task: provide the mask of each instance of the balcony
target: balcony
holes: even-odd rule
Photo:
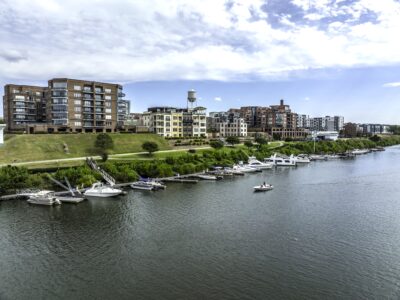
[[[85,93],[93,93],[93,90],[90,88],[88,88],[84,87],[82,91]]]
[[[98,94],[104,94],[104,91],[101,89],[99,89],[95,88],[95,93]]]
[[[125,97],[126,96],[125,93],[121,92],[118,92],[118,97]]]

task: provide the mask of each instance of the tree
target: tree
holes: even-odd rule
[[[264,145],[268,144],[268,141],[263,137],[257,137],[255,140],[255,142],[259,144],[260,145]]]
[[[113,141],[111,137],[111,136],[106,133],[101,133],[97,135],[95,142],[95,147],[97,151],[97,153],[101,156],[103,161],[107,161],[108,157],[108,151],[112,149],[113,149],[114,145]]]
[[[101,149],[108,150],[113,149],[114,145],[113,141],[111,137],[111,136],[106,133],[99,133],[97,137],[95,143],[95,147]]]
[[[277,133],[273,133],[273,140],[281,140],[281,134]]]
[[[159,150],[158,144],[154,142],[149,141],[142,143],[142,149],[148,152],[150,156],[153,152],[155,152]]]
[[[375,134],[376,135],[371,136],[369,139],[374,142],[378,142],[381,141],[381,137]]]
[[[235,136],[229,136],[225,139],[227,140],[225,141],[233,146],[236,144],[239,144],[240,142],[239,138]]]
[[[224,143],[222,141],[218,140],[213,140],[215,141],[210,141],[210,143],[209,143],[212,148],[216,149],[220,149],[224,147]]]
[[[249,149],[253,147],[253,145],[252,141],[248,140],[247,139],[244,143],[245,146],[249,148]]]

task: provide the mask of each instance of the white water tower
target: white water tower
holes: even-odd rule
[[[188,91],[187,104],[189,110],[189,105],[191,110],[192,109],[197,105],[196,91],[193,89],[192,89]]]

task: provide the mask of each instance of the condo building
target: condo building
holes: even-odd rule
[[[238,111],[241,118],[243,118],[248,127],[248,131],[255,132],[266,132],[271,136],[279,136],[282,138],[288,138],[301,139],[307,136],[307,131],[303,128],[298,128],[297,123],[298,121],[297,114],[291,111],[290,106],[285,104],[283,99],[278,105],[272,105],[268,107],[254,106],[242,107],[239,109],[230,109],[228,112]]]
[[[310,130],[317,131],[334,131],[338,132],[342,130],[344,126],[344,117],[342,116],[332,116],[334,117],[328,116],[324,116],[326,117],[319,117],[311,118],[310,121]]]
[[[234,136],[243,137],[247,136],[247,124],[244,119],[240,117],[239,111],[231,110],[227,112],[210,112],[207,121],[207,129],[213,133],[217,133],[221,137]]]
[[[5,86],[3,101],[5,121],[7,125],[7,130],[11,132],[18,131],[25,131],[29,133],[42,132],[52,133],[55,132],[115,132],[118,128],[118,122],[123,122],[124,118],[129,112],[129,101],[123,99],[124,95],[122,86],[117,84],[88,81],[64,78],[56,78],[48,81],[48,86],[44,87],[17,85],[10,84]]]
[[[197,107],[192,109],[186,109],[171,107],[153,107],[148,109],[147,113],[144,113],[143,118],[143,123],[148,125],[149,131],[165,137],[200,137],[206,135],[206,123],[207,125],[205,108],[201,107]]]

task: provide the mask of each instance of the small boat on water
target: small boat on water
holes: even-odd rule
[[[138,181],[133,183],[129,186],[133,189],[142,190],[155,190],[155,188],[152,184],[142,181]]]
[[[370,149],[370,151],[375,152],[381,151],[385,151],[386,150],[382,147],[379,147],[378,145],[378,147]]]
[[[272,163],[276,166],[296,166],[296,162],[292,154],[290,157],[286,157],[279,155],[276,153],[270,157],[265,159],[266,162]]]
[[[200,179],[207,180],[218,180],[222,179],[222,176],[217,176],[204,174],[200,174],[196,176]]]
[[[259,192],[272,190],[273,188],[273,186],[269,184],[265,183],[263,184],[258,186],[254,186],[253,188],[255,192]]]
[[[123,191],[101,183],[97,182],[92,185],[92,187],[85,191],[84,194],[85,196],[94,197],[100,197],[104,198],[117,196],[123,193]]]
[[[358,155],[366,154],[370,152],[370,150],[368,149],[354,149],[352,152],[353,154]]]
[[[153,190],[166,189],[166,185],[165,185],[158,181],[153,179],[145,179],[141,178],[139,181],[135,182],[130,185],[132,189],[145,190]]]
[[[85,200],[85,198],[84,197],[74,196],[57,196],[57,200],[58,198],[61,202],[72,203],[79,203]]]
[[[244,172],[231,168],[225,168],[225,172],[226,171],[230,173],[235,176],[244,176],[245,174]]]
[[[300,154],[296,156],[291,155],[296,163],[296,164],[309,163],[310,163],[310,160],[308,156],[304,154]]]
[[[328,157],[325,155],[321,155],[313,154],[309,156],[310,160],[313,161],[317,161],[326,160],[324,161],[328,160]]]
[[[29,197],[27,201],[27,202],[31,204],[44,205],[50,206],[55,205],[60,205],[61,201],[55,196],[53,191],[45,190],[43,190],[36,193],[32,193]]]
[[[246,166],[242,164],[237,164],[239,165],[234,165],[232,169],[235,171],[237,171],[243,173],[254,173],[258,171],[257,169],[252,167]]]
[[[254,157],[255,156],[250,156],[249,159],[248,163],[246,166],[254,168],[261,170],[267,169],[271,169],[273,167],[273,163],[269,162],[261,162]]]

